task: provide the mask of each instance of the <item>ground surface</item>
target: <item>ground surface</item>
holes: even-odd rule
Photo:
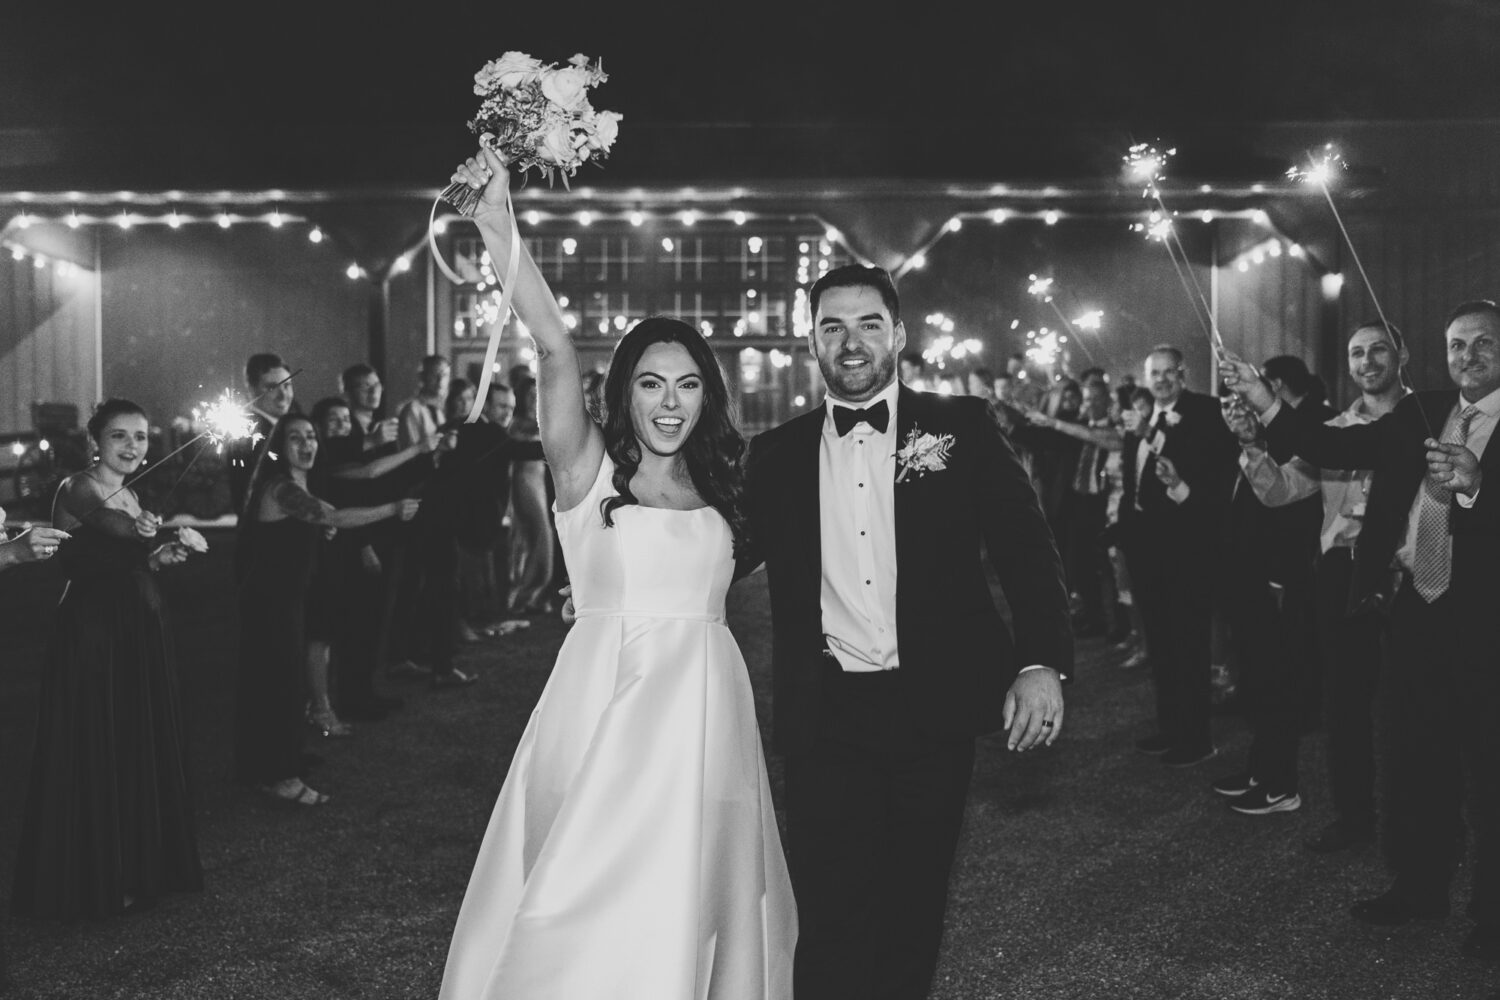
[[[1324,859],[1302,850],[1300,842],[1328,821],[1320,740],[1304,741],[1304,810],[1260,819],[1229,813],[1206,785],[1240,762],[1248,739],[1239,719],[1218,721],[1219,760],[1179,773],[1128,750],[1150,715],[1149,681],[1141,672],[1121,670],[1099,639],[1081,643],[1079,680],[1070,687],[1067,734],[1053,750],[1018,760],[997,741],[982,742],[953,885],[947,935],[933,1000],[984,998],[1403,998],[1441,1000],[1490,997],[1500,973],[1456,955],[1469,924],[1462,916],[1390,930],[1365,927],[1345,916],[1349,902],[1385,888],[1377,853]],[[309,745],[325,757],[312,782],[335,797],[330,806],[299,812],[228,782],[235,628],[226,531],[210,531],[211,555],[161,577],[175,624],[192,730],[206,890],[130,918],[62,925],[0,917],[0,995],[22,998],[422,998],[435,996],[452,926],[494,797],[564,630],[557,621],[539,621],[526,633],[466,648],[463,665],[482,674],[471,689],[433,693],[416,684],[388,684],[408,705],[387,721],[361,726],[353,739]],[[49,610],[61,587],[53,567],[20,568],[0,576],[0,869],[0,902],[6,913]],[[769,614],[761,577],[732,592],[730,623],[745,648],[763,722],[769,718]],[[773,790],[781,795],[779,762],[772,757]],[[1461,911],[1466,871],[1454,899]]]

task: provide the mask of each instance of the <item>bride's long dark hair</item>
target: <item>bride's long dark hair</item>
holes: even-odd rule
[[[617,508],[639,503],[628,487],[641,462],[641,447],[631,415],[629,396],[636,368],[647,349],[657,343],[677,343],[685,348],[703,376],[704,398],[698,421],[680,450],[692,482],[699,495],[725,518],[734,536],[737,555],[748,531],[743,504],[743,474],[740,461],[746,444],[736,425],[734,408],[718,361],[700,333],[683,321],[666,317],[650,317],[637,324],[621,339],[614,352],[603,388],[602,427],[606,450],[615,467],[612,483],[618,495],[607,498],[600,505],[605,526],[613,527],[613,513]]]

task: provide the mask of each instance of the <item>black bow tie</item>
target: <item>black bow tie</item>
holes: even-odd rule
[[[862,421],[868,423],[875,431],[884,432],[888,426],[889,410],[886,401],[882,401],[865,408],[853,408],[834,405],[832,411],[835,427],[839,436],[844,436],[858,423]]]

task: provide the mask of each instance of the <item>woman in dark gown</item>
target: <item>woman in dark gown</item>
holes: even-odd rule
[[[145,459],[148,427],[146,413],[133,403],[114,399],[101,403],[87,427],[100,455],[94,466],[63,481],[54,504],[53,524],[71,535],[57,554],[68,579],[46,655],[36,736],[11,905],[16,915],[53,918],[100,917],[148,906],[168,892],[201,890],[203,882],[198,856],[186,735],[173,649],[153,571],[186,560],[190,548],[180,539],[159,545],[159,517],[141,509],[134,492],[122,485]]]
[[[318,436],[308,417],[290,413],[277,422],[252,478],[237,538],[241,648],[235,731],[236,777],[286,801],[317,806],[329,798],[307,786],[302,777],[302,740],[307,692],[305,684],[306,608],[320,540],[328,529],[357,528],[395,516],[408,521],[419,507],[416,500],[401,500],[373,507],[336,509],[308,492],[307,476],[317,458]]]

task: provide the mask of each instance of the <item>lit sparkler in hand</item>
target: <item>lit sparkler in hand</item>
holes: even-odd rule
[[[1330,182],[1347,169],[1347,163],[1332,142],[1322,148],[1321,157],[1308,153],[1308,166],[1304,168],[1295,165],[1287,170],[1286,177],[1317,187],[1323,194],[1380,320],[1387,330],[1391,328],[1379,299],[1330,191]],[[1416,404],[1432,437],[1438,437],[1418,397]],[[1405,385],[1404,372],[1400,377]]]
[[[1131,228],[1166,246],[1175,269],[1194,306],[1195,314],[1209,339],[1216,358],[1222,359],[1227,353],[1212,310],[1192,268],[1191,262],[1172,221],[1174,215],[1166,206],[1160,190],[1160,181],[1164,178],[1168,162],[1177,152],[1176,147],[1163,151],[1148,143],[1132,144],[1123,158],[1127,180],[1142,185],[1142,197],[1154,199],[1158,207],[1145,222],[1136,222]]]

